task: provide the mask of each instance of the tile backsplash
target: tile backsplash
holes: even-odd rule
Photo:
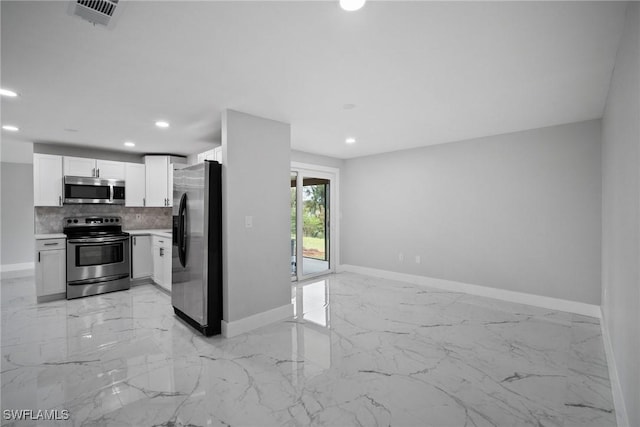
[[[144,229],[170,229],[172,226],[172,208],[158,207],[160,208],[141,207],[137,208],[120,206],[106,205],[81,205],[65,205],[61,207],[35,207],[35,234],[60,233],[63,231],[63,218],[68,217],[93,215],[100,216],[118,216],[122,218],[123,224],[123,229],[127,230]],[[141,219],[135,219],[139,213]]]

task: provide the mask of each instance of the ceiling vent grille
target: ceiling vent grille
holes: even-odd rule
[[[119,1],[120,0],[77,0],[73,2],[74,6],[73,14],[78,16],[95,24],[107,26],[112,19]]]

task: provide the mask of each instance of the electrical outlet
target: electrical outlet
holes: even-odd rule
[[[398,255],[398,259],[401,264],[404,260],[404,255],[401,251]]]
[[[253,226],[253,217],[251,216],[245,216],[245,228],[252,228]]]
[[[415,262],[418,264],[422,263],[421,262],[421,257],[420,255],[416,255],[415,258]]]

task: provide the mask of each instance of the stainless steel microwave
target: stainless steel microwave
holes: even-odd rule
[[[125,205],[125,181],[122,180],[86,177],[68,176],[64,176],[64,204],[108,204]]]

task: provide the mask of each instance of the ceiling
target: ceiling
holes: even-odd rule
[[[121,0],[114,27],[96,26],[68,13],[69,2],[1,1],[1,85],[19,92],[19,98],[2,98],[2,123],[21,127],[18,133],[1,132],[3,140],[72,144],[143,153],[194,154],[220,143],[221,111],[228,108],[291,123],[293,149],[342,158],[349,158],[602,117],[627,3],[613,2],[473,2],[369,1],[360,12],[343,12],[335,1],[306,2],[205,2],[133,1]],[[163,130],[153,126],[157,119],[168,119],[172,127]],[[132,150],[122,146],[127,139],[137,144]],[[356,144],[344,144],[347,137],[357,138]]]

